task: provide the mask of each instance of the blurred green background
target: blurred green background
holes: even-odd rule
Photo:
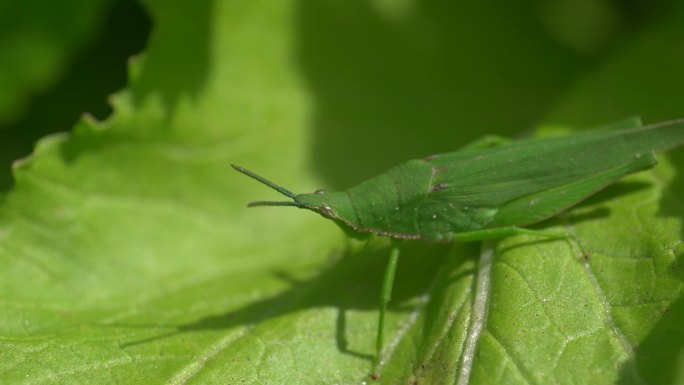
[[[301,1],[298,6],[299,29],[296,56],[317,108],[311,118],[313,140],[311,160],[316,172],[333,188],[345,187],[405,159],[450,150],[485,133],[512,136],[530,130],[548,118],[555,105],[591,73],[635,40],[670,21],[682,1],[541,0],[511,3],[501,0],[487,0],[482,2],[387,0],[357,1],[332,0],[326,1]],[[132,0],[68,1],[59,4],[49,1],[26,2],[9,1],[0,7],[0,104],[0,191],[11,187],[10,162],[29,154],[36,140],[52,132],[69,131],[83,112],[104,120],[111,111],[106,97],[126,86],[127,58],[144,50],[153,23],[142,5]],[[589,120],[586,111],[563,111],[553,123],[596,125],[637,114],[653,119],[676,118],[676,114],[654,110],[649,102],[640,107],[634,94],[634,108],[628,111],[617,102],[591,106],[601,119]],[[626,83],[653,79],[669,83],[674,91],[683,78],[663,79],[646,66],[643,73],[634,72],[614,85],[631,92]],[[347,157],[354,157],[364,168],[345,166]],[[435,137],[460,138],[458,144],[447,140],[435,145]],[[192,47],[192,41],[178,42],[182,48]],[[82,13],[58,15],[76,8]]]

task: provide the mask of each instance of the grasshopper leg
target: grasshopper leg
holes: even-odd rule
[[[569,237],[565,234],[528,229],[512,226],[506,226],[497,228],[485,229],[467,232],[456,233],[454,239],[461,242],[480,241],[492,239],[496,239],[523,234],[534,235],[550,239],[566,239]]]
[[[384,324],[387,305],[390,300],[399,256],[399,241],[393,240],[392,239],[390,255],[382,284],[380,298],[380,307],[377,334],[376,343],[376,352],[373,364],[373,371],[377,373],[384,342]]]

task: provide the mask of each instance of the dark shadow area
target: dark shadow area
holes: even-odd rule
[[[538,236],[537,239],[532,239],[515,243],[511,245],[503,247],[498,247],[497,251],[502,254],[513,250],[521,246],[536,245],[547,243],[563,241],[566,239],[564,238],[553,238]]]
[[[214,2],[210,0],[200,0],[187,2],[168,2],[157,6],[165,8],[156,12],[155,28],[151,36],[145,56],[144,68],[133,86],[133,94],[136,104],[140,106],[151,94],[161,98],[168,115],[174,109],[180,97],[194,98],[204,86],[210,70],[210,49],[213,39]],[[158,39],[158,36],[164,36],[164,40]]]
[[[676,216],[682,223],[684,220],[684,148],[678,148],[667,153],[666,155],[668,159],[676,169],[676,174],[674,178],[666,187],[664,191],[659,210],[659,215],[666,217]],[[680,228],[680,239],[684,239],[684,222]],[[684,274],[680,279],[684,280]]]
[[[634,350],[636,365],[634,361],[627,361],[621,368],[618,384],[623,385],[639,384],[644,383],[648,384],[673,385],[681,383],[681,369],[684,364],[684,316],[684,298],[680,298],[664,310],[661,318],[648,335]]]
[[[639,29],[647,26],[662,16],[671,2],[661,1],[646,5],[633,2],[611,2],[610,6],[621,21],[620,26],[601,49],[588,52],[575,51],[557,38],[541,18],[545,4],[539,1],[516,3],[494,0],[478,2],[458,2],[441,0],[382,2],[362,2],[332,0],[323,2],[300,1],[298,12],[298,59],[316,106],[310,122],[313,139],[311,159],[314,170],[331,189],[346,188],[404,161],[436,153],[451,152],[485,134],[517,137],[534,128],[554,104],[578,78],[584,76]]]
[[[580,223],[586,221],[596,220],[608,217],[610,214],[610,210],[604,207],[600,207],[590,211],[586,213],[581,214],[577,214],[570,212],[564,215],[564,221],[575,224],[576,223]]]
[[[30,154],[36,141],[44,136],[57,132],[70,131],[84,111],[100,119],[106,118],[113,111],[107,103],[107,96],[127,85],[127,60],[144,48],[151,25],[150,19],[136,0],[120,0],[115,2],[107,17],[101,35],[85,48],[68,69],[59,83],[46,92],[34,98],[25,117],[21,120],[6,127],[0,127],[0,192],[5,191],[11,187],[12,183],[10,163]]]
[[[611,0],[615,3],[619,3],[624,15],[626,15],[626,22],[630,27],[635,28],[643,27],[651,23],[656,22],[660,19],[667,16],[668,12],[671,11],[672,7],[676,6],[677,0],[662,0],[647,2],[636,0]]]
[[[378,310],[379,298],[382,279],[389,255],[389,248],[364,250],[360,252],[346,255],[316,276],[306,281],[287,280],[293,284],[290,289],[276,296],[256,302],[237,310],[204,318],[191,323],[180,325],[132,325],[120,324],[115,326],[146,328],[174,328],[175,330],[145,339],[131,341],[121,345],[122,348],[150,342],[188,332],[208,330],[221,330],[243,325],[256,325],[263,321],[307,308],[333,307],[338,309],[335,337],[337,346],[342,352],[367,359],[372,359],[371,352],[359,352],[351,350],[348,345],[346,331],[347,320],[346,315],[349,310]],[[387,308],[391,311],[411,311],[402,304],[426,293],[440,270],[451,246],[447,244],[426,244],[415,242],[406,242],[402,246],[392,299]],[[461,261],[467,260],[470,256],[463,255]]]
[[[579,204],[578,207],[586,206],[599,205],[603,203],[606,203],[621,196],[627,195],[633,193],[652,187],[651,183],[641,182],[618,181],[616,183],[609,185],[595,194],[591,196]]]
[[[334,0],[323,2],[300,1],[299,6],[299,59],[303,73],[315,98],[315,110],[311,123],[313,136],[312,161],[316,171],[333,190],[347,187],[403,161],[436,153],[452,151],[485,134],[514,136],[532,127],[553,101],[553,96],[588,66],[592,59],[568,51],[550,37],[536,19],[538,11],[533,1],[522,4],[493,1],[472,3],[435,0],[404,2],[409,9],[380,5],[388,2],[356,2]]]
[[[355,351],[349,348],[349,345],[346,332],[347,328],[347,313],[349,309],[341,306],[338,311],[338,314],[336,322],[335,337],[337,349],[341,352],[363,359],[370,362],[373,360],[374,356],[373,354]]]
[[[164,108],[164,117],[155,128],[165,130],[180,98],[193,99],[204,88],[210,69],[210,49],[213,38],[213,0],[202,0],[193,2],[165,3],[163,11],[157,10],[153,12],[155,16],[154,27],[145,52],[141,57],[144,62],[133,71],[135,75],[129,87],[134,102],[139,108],[149,98],[160,98]],[[113,131],[101,131],[81,130],[80,134],[61,146],[62,155],[66,161],[73,161],[84,151],[93,152],[105,146],[109,146],[121,141],[131,142],[132,138],[130,134]],[[153,128],[147,126],[139,128],[142,133]],[[178,8],[171,11],[170,7]],[[157,39],[163,35],[163,40]]]

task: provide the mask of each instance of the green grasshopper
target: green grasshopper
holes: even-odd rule
[[[390,299],[399,253],[399,240],[411,239],[431,242],[480,241],[522,234],[537,235],[550,238],[566,238],[562,235],[523,228],[559,214],[627,175],[654,167],[657,163],[656,154],[684,144],[684,119],[642,127],[639,119],[634,119],[602,129],[564,137],[510,141],[497,137],[487,137],[460,150],[408,161],[344,191],[334,192],[319,191],[308,194],[296,194],[240,166],[231,165],[238,171],[274,189],[293,201],[253,201],[247,206],[292,206],[314,211],[338,224],[349,234],[356,237],[373,234],[393,238],[390,255],[381,291],[374,371],[377,367],[383,345],[383,334],[386,306]]]

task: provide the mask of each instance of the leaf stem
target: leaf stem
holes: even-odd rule
[[[469,383],[475,351],[481,332],[486,322],[488,307],[488,302],[490,295],[491,271],[491,267],[493,259],[494,250],[492,241],[484,241],[482,247],[476,282],[472,316],[468,334],[465,344],[457,385],[465,385]]]

